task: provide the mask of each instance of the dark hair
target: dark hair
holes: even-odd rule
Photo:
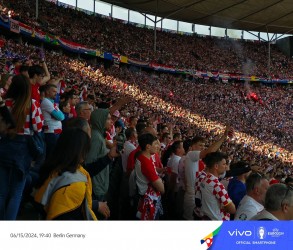
[[[135,119],[137,119],[137,116],[130,116],[129,121],[130,122],[134,120]]]
[[[73,99],[74,95],[77,95],[75,90],[73,89],[72,89],[66,93],[66,95],[65,99],[70,100],[68,99]]]
[[[111,104],[110,106],[110,103],[106,102],[100,102],[100,104],[99,102],[97,106],[99,107],[97,108],[106,109],[110,108]]]
[[[40,170],[40,176],[38,186],[40,187],[52,173],[56,171],[61,175],[63,173],[67,171],[74,173],[78,167],[85,158],[90,149],[90,138],[86,132],[79,128],[73,127],[75,128],[68,128],[62,132],[52,153],[50,157],[46,160],[44,164]]]
[[[147,126],[144,122],[139,122],[138,124],[137,122],[136,128],[138,135],[142,134],[142,133]]]
[[[175,139],[176,138],[180,138],[181,134],[182,133],[174,133],[173,138],[174,141]]]
[[[87,120],[81,117],[72,117],[65,121],[63,129],[64,130],[71,128],[77,128],[85,131],[86,128],[88,128],[89,124]]]
[[[290,176],[285,179],[285,184],[290,184],[288,183],[293,182],[293,177],[290,177]]]
[[[172,154],[175,154],[178,148],[179,150],[180,146],[180,143],[181,145],[182,141],[175,141],[170,147],[169,146],[163,155],[162,158],[162,163],[164,167],[167,166],[168,160]]]
[[[186,139],[183,143],[183,148],[184,146],[185,153],[187,153],[192,144],[191,143],[191,139]]]
[[[247,178],[245,183],[246,187],[247,194],[248,193],[252,191],[253,191],[256,186],[260,185],[260,183],[262,179],[266,179],[266,177],[265,176],[260,174],[261,173],[251,173]]]
[[[142,151],[144,151],[145,150],[147,145],[152,145],[153,142],[157,140],[157,137],[149,133],[145,133],[145,134],[140,135],[138,139],[138,142],[140,146]]]
[[[191,146],[199,142],[203,142],[204,143],[205,142],[205,138],[204,137],[196,136],[192,138],[191,141]]]
[[[128,141],[129,138],[130,140],[130,138],[136,131],[136,129],[132,128],[127,128],[125,131],[125,135]]]
[[[59,108],[62,112],[64,112],[63,109],[63,108],[67,106],[69,102],[68,100],[65,100],[61,102],[60,101]]]
[[[29,66],[25,65],[21,65],[19,69],[19,71],[20,73],[25,72],[29,70]]]
[[[39,75],[37,76],[44,74],[44,69],[39,65],[34,65],[30,67],[29,66],[28,73],[30,78],[32,78],[36,75]]]
[[[227,155],[221,152],[210,152],[212,153],[208,153],[203,160],[206,165],[207,168],[211,168],[216,164],[223,160],[223,159],[227,159]]]
[[[57,86],[53,84],[46,84],[42,86],[44,86],[43,92],[44,91],[45,92],[52,88],[57,88]]]

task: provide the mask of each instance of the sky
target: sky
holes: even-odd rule
[[[111,12],[111,5],[107,3],[100,1],[96,1],[95,8],[95,12],[101,14],[108,16]],[[117,6],[113,6],[113,17],[124,20],[128,20],[128,10]],[[77,7],[81,8],[86,10],[93,11],[94,7],[93,0],[77,0]],[[130,11],[130,21],[137,23],[144,23],[145,19],[143,15],[139,13],[134,11]],[[173,30],[177,30],[177,21],[168,19],[163,19],[163,28]],[[209,35],[209,26],[199,25],[195,25],[195,32],[199,34]],[[179,22],[179,31],[188,32],[192,33],[192,24],[184,22]],[[214,36],[225,37],[225,29],[223,28],[211,27],[211,34]],[[236,30],[228,29],[227,35],[232,38],[241,38],[241,30]],[[258,40],[257,36],[259,32],[250,32],[256,35],[255,36],[247,32],[244,32],[244,39]],[[60,0],[58,1],[74,6],[76,5],[76,0]],[[267,40],[267,33],[260,33],[260,37]],[[147,18],[146,25],[154,26],[153,22],[148,19]],[[148,17],[154,20],[154,16],[148,15]],[[161,27],[161,22],[157,24],[157,27]],[[270,40],[273,34],[269,34]],[[289,35],[283,35],[282,38],[283,38]],[[282,34],[278,34],[279,37]]]

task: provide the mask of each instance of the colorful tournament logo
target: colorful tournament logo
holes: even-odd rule
[[[266,232],[267,232],[265,228],[261,226],[261,228],[260,226],[257,230],[257,234],[258,238],[262,240],[266,238]]]
[[[221,226],[218,227],[218,228],[208,235],[202,239],[201,240],[201,244],[207,243],[205,244],[207,244],[207,248],[206,249],[210,248],[210,246],[211,246],[213,242],[213,238],[219,233]]]

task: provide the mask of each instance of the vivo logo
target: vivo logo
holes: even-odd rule
[[[236,229],[237,230],[231,231],[233,232],[229,231],[228,232],[231,237],[232,236],[250,236],[252,235],[252,231],[240,231]]]

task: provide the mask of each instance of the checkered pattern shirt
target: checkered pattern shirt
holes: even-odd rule
[[[200,192],[200,184],[207,175],[208,174],[204,171],[202,171],[196,174],[195,185],[195,193]]]
[[[205,200],[205,203],[210,203],[208,207],[213,208],[213,211],[203,211],[207,216],[212,217],[211,214],[217,217],[216,215],[221,215],[223,221],[224,220],[230,220],[230,214],[225,212],[222,208],[232,202],[224,186],[219,180],[217,177],[209,173],[208,173],[206,177],[203,179],[202,183],[205,190],[205,192],[203,192],[203,188],[202,187],[200,188],[203,195],[203,200]],[[217,201],[217,203],[213,203],[213,201]]]
[[[42,132],[43,123],[44,119],[41,111],[39,103],[32,99],[32,109],[31,107],[32,113],[32,126],[34,131]],[[31,135],[30,124],[30,110],[28,110],[26,116],[26,120],[23,129],[22,129],[19,131],[17,131],[17,134],[22,135]],[[7,109],[11,110],[14,104],[14,101],[11,99],[8,99],[5,101],[5,105],[9,108]]]

